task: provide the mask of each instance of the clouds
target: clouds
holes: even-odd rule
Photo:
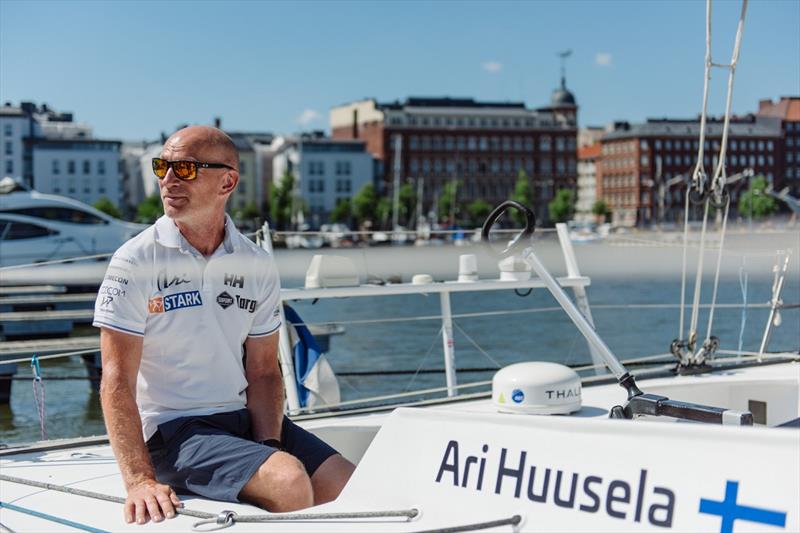
[[[303,126],[306,126],[313,122],[317,121],[321,117],[320,113],[313,109],[307,108],[296,118],[296,122]]]
[[[481,64],[483,70],[491,74],[496,74],[503,70],[503,64],[496,61],[487,61]]]
[[[595,56],[595,65],[603,67],[608,67],[612,66],[612,54],[605,52],[598,52]]]

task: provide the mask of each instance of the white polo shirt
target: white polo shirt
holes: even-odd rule
[[[93,325],[144,337],[143,348],[137,383],[136,400],[142,420],[145,439],[149,439],[161,423],[181,416],[209,414],[245,408],[247,383],[243,363],[243,344],[247,336],[265,336],[275,333],[280,326],[280,286],[277,268],[271,255],[242,235],[226,215],[224,243],[207,259],[186,241],[170,218],[163,216],[153,225],[120,247],[111,260],[96,301]]]

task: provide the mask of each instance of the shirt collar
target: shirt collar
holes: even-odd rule
[[[182,235],[172,219],[163,214],[155,223],[155,231],[156,241],[160,244],[167,247],[179,249],[182,253],[197,253],[193,246]],[[222,245],[226,253],[232,253],[238,249],[237,241],[234,237],[235,233],[239,233],[230,217],[226,212],[225,217],[225,231]]]

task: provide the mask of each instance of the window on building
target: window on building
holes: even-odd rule
[[[765,144],[763,140],[759,140],[757,145],[759,151],[763,151],[765,148]]]
[[[441,173],[443,168],[442,164],[442,160],[440,158],[436,158],[434,161],[434,172],[437,174]]]
[[[492,136],[489,140],[489,147],[491,151],[498,151],[500,148],[500,138],[496,136]]]
[[[731,150],[737,150],[738,148],[738,144],[736,140],[734,139],[732,139],[729,144]]]
[[[453,137],[452,136],[448,136],[446,137],[445,138],[445,150],[450,151],[454,150],[455,146],[455,141]]]
[[[667,165],[672,165],[672,159],[671,155],[667,154],[664,158],[664,163]],[[643,164],[645,164],[644,162]]]
[[[67,164],[67,173],[71,175],[75,175],[75,161],[73,160],[69,160]]]
[[[245,180],[239,180],[236,190],[236,192],[240,195],[246,195],[247,193],[247,181]]]
[[[84,175],[87,175],[91,173],[91,165],[89,160],[84,160],[83,162],[82,171]]]
[[[647,155],[642,155],[640,161],[642,166],[647,166],[649,163],[649,159]]]
[[[60,174],[60,162],[61,161],[53,159],[55,160],[52,160],[52,173],[56,175]]]
[[[544,135],[540,137],[539,142],[539,147],[540,151],[550,151],[551,147],[551,140],[550,136]]]
[[[524,150],[530,152],[534,151],[534,141],[533,137],[525,137],[524,140]]]
[[[443,148],[442,138],[439,136],[434,136],[432,142],[432,146],[433,150],[437,151],[441,151]]]
[[[566,167],[565,162],[563,159],[560,158],[556,160],[556,173],[559,177],[560,176],[564,175],[566,171]]]
[[[502,149],[505,151],[510,151],[511,149],[511,138],[509,137],[503,137],[502,140]]]
[[[425,135],[421,137],[421,146],[422,150],[430,150],[431,148],[431,140],[429,136]]]
[[[84,178],[83,181],[83,193],[87,195],[92,193],[91,192],[91,182],[89,178]]]
[[[419,145],[419,137],[415,135],[411,135],[409,139],[409,149],[414,150],[418,149]]]
[[[9,123],[8,123],[4,125],[4,135],[7,136],[12,136],[13,134],[13,125]]]
[[[423,172],[425,175],[429,175],[431,170],[431,164],[430,159],[425,158],[422,162],[422,168]]]
[[[767,141],[767,150],[771,152],[774,150],[774,145],[773,141],[769,140],[771,141]]]
[[[541,160],[540,169],[543,174],[548,175],[552,172],[552,163],[550,158],[542,158]]]
[[[477,141],[475,137],[471,136],[467,138],[467,141],[468,149],[473,151],[477,149]]]
[[[10,141],[6,141],[5,144],[5,155],[13,155],[13,143]]]
[[[522,139],[519,137],[515,137],[513,140],[513,150],[517,151],[521,151],[522,149]]]
[[[461,136],[460,135],[457,139],[457,149],[460,150],[464,150],[466,147],[466,141],[465,137]]]
[[[487,137],[483,136],[479,138],[479,150],[484,151],[488,150],[488,141]]]
[[[665,141],[665,149],[667,150],[671,150],[672,148],[672,141],[668,139],[668,140]]]
[[[655,150],[661,150],[662,146],[661,140],[658,139],[654,141],[654,144]]]
[[[239,170],[240,174],[246,174],[247,172],[247,166],[245,161],[241,160],[239,162]]]
[[[101,175],[105,175],[106,171],[105,161],[103,160],[99,160],[98,163],[98,174]]]
[[[686,150],[690,150],[691,146],[690,140],[686,139],[685,138],[683,145],[684,143],[684,149]]]
[[[640,149],[642,150],[646,150],[648,149],[648,145],[646,140],[641,140],[640,143]]]
[[[749,144],[749,150],[751,151],[755,151],[756,147],[755,142],[754,140],[750,140],[748,146]]]
[[[14,169],[13,160],[6,160],[5,163],[5,171],[8,176],[9,176],[13,175],[14,171]]]
[[[410,171],[413,175],[419,171],[419,160],[416,158],[411,158],[410,161]]]

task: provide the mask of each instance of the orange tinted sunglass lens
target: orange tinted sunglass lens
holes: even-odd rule
[[[195,163],[190,161],[178,161],[172,163],[173,171],[178,178],[185,180],[192,180],[196,178],[197,172],[197,167]]]
[[[169,166],[167,161],[159,158],[154,158],[152,161],[152,165],[154,173],[158,178],[163,178],[166,174]]]

